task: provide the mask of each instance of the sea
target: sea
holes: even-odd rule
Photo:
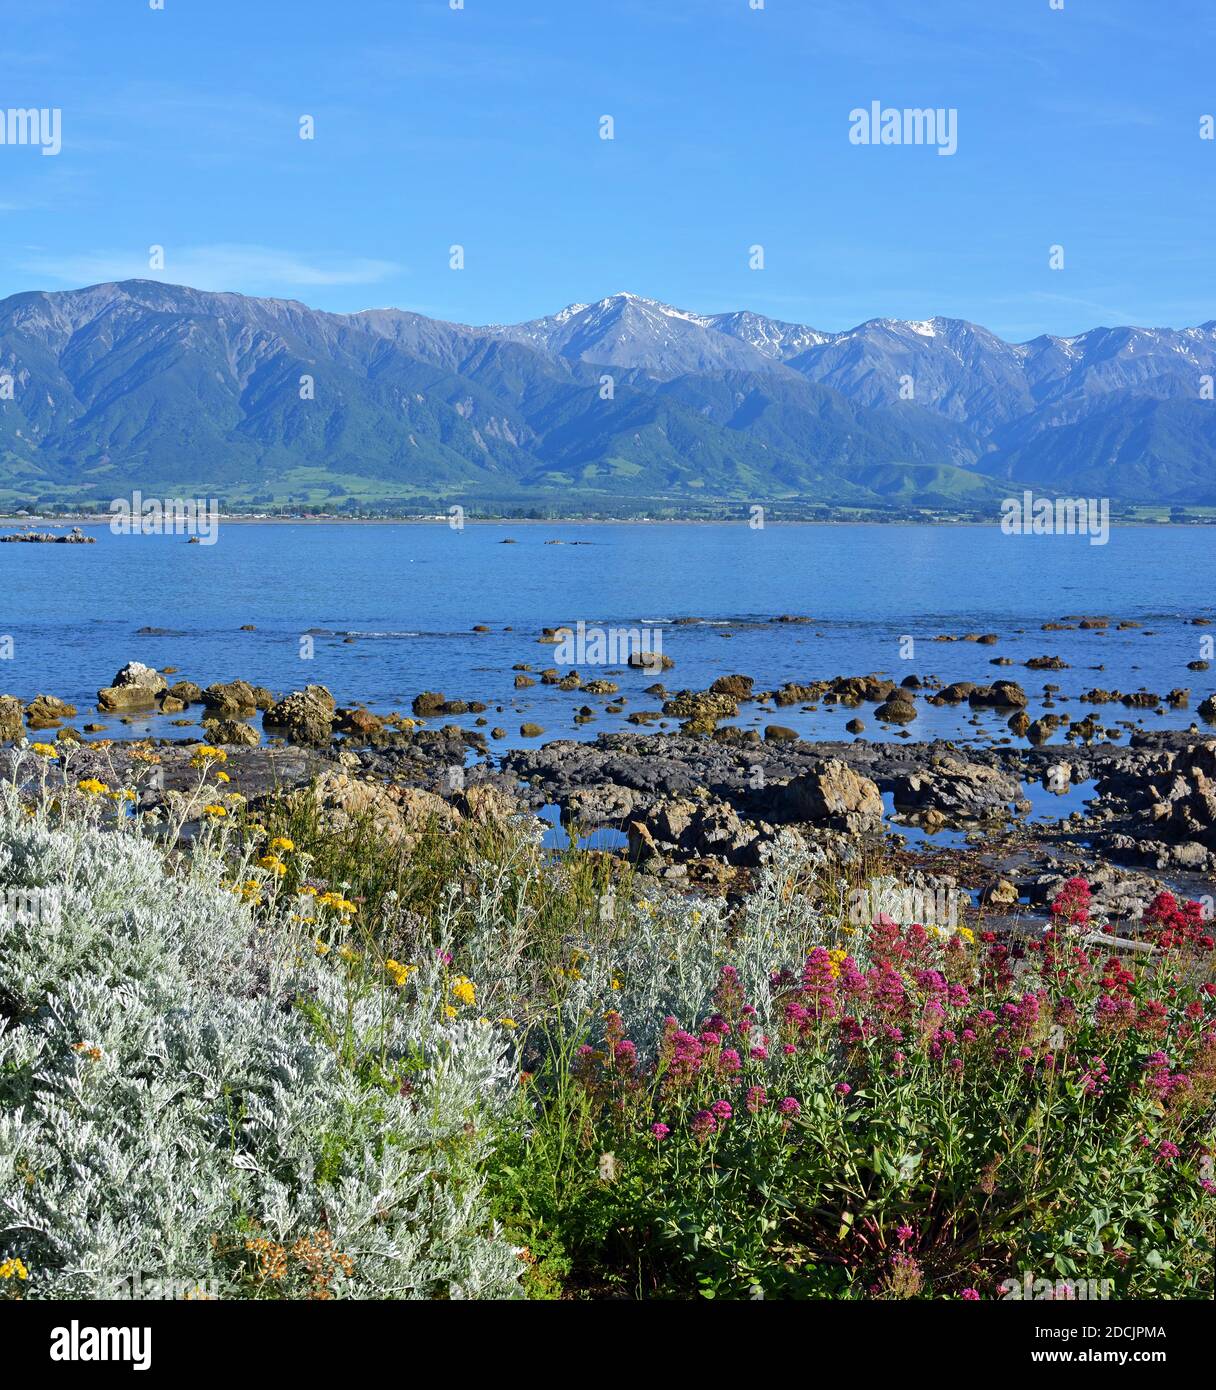
[[[321,683],[343,704],[405,714],[421,690],[488,705],[485,712],[429,721],[506,731],[497,749],[627,729],[626,715],[660,707],[647,686],[700,690],[725,673],[751,675],[758,691],[845,674],[976,682],[1016,679],[1028,693],[1032,718],[1047,708],[1079,720],[1093,708],[1079,698],[1093,687],[1160,694],[1189,687],[1190,702],[1156,711],[1101,705],[1098,718],[1124,739],[1133,728],[1185,728],[1198,721],[1197,706],[1216,689],[1216,669],[1189,670],[1189,662],[1211,659],[1216,620],[1216,528],[1115,525],[1103,546],[1082,535],[1007,536],[997,525],[664,523],[350,523],[221,521],[213,544],[191,544],[185,535],[114,535],[106,524],[85,528],[92,545],[0,544],[0,694],[61,696],[116,737],[200,737],[201,731],[153,714],[126,724],[93,711],[98,689],[134,659],[200,684],[241,678],[279,693]],[[904,730],[877,722],[872,707],[742,705],[736,723],[759,730],[778,723],[809,739],[848,739],[845,722],[860,717],[865,738],[944,738],[981,743],[1011,738],[1007,714],[918,701],[919,717]],[[515,689],[520,664],[617,683],[620,694],[591,696],[541,683]],[[675,662],[660,675],[621,664],[633,640]],[[583,624],[584,642],[575,654],[538,641],[543,630]],[[1024,663],[1043,656],[1060,658],[1063,669],[1034,671]],[[964,639],[992,634],[994,645]],[[646,728],[677,728],[672,718]],[[1082,629],[1081,618],[1109,623]],[[525,737],[524,723],[545,731]]]

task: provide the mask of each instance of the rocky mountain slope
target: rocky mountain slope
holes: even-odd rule
[[[1187,329],[1098,328],[1070,339],[1046,337],[1015,345],[962,320],[873,320],[834,334],[745,312],[705,316],[624,293],[523,324],[468,327],[393,308],[333,315],[290,301],[211,293],[143,280],[71,291],[22,293],[0,301],[0,501],[107,500],[133,487],[174,495],[207,493],[226,501],[343,499],[553,501],[791,499],[828,504],[991,507],[1014,487],[1155,503],[1216,505],[1216,402],[1204,398],[1204,377],[1216,376],[1216,321]]]

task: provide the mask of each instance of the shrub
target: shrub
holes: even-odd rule
[[[0,1285],[27,1298],[108,1297],[138,1278],[230,1297],[508,1297],[517,1293],[521,1261],[489,1221],[482,1190],[492,1120],[514,1084],[509,1035],[466,1014],[448,1016],[446,964],[434,955],[408,974],[409,989],[351,947],[318,948],[315,923],[255,913],[241,895],[224,886],[222,860],[205,850],[170,875],[157,849],[127,830],[104,832],[70,817],[54,829],[5,788],[0,797],[0,931],[0,1263],[19,1260],[28,1277]]]
[[[768,922],[772,972],[760,979],[745,919],[740,964],[720,963],[712,1000],[659,1017],[605,995],[584,1040],[570,1033],[537,1077],[500,1157],[499,1200],[520,1231],[558,1238],[579,1282],[592,1287],[609,1280],[643,1294],[883,1297],[1000,1295],[1005,1279],[1106,1280],[1112,1297],[1211,1297],[1213,1256],[1212,1103],[1216,1088],[1216,1004],[1211,937],[1198,928],[1199,912],[1159,898],[1147,916],[1158,951],[1130,965],[1063,934],[1089,896],[1073,883],[1051,931],[1030,942],[898,926],[884,917],[852,944],[811,949],[797,970],[779,963],[788,921]]]

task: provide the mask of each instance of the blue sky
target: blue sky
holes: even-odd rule
[[[743,307],[834,331],[874,316],[971,318],[1014,340],[1114,323],[1181,326],[1215,318],[1216,142],[1199,139],[1200,116],[1216,112],[1216,8],[1207,0],[1065,0],[1061,11],[1045,0],[769,0],[757,11],[745,0],[469,0],[455,12],[442,0],[167,0],[44,0],[4,6],[0,37],[3,107],[61,107],[64,150],[54,158],[18,145],[0,146],[0,294],[148,274],[148,246],[164,245],[166,281],[294,298],[335,311],[391,304],[474,324],[528,318],[625,289],[707,313]],[[850,144],[849,112],[870,105],[957,108],[958,151]],[[465,246],[466,269],[448,269],[450,244]],[[764,246],[765,269],[748,269],[748,247]],[[316,139],[298,138],[303,114],[315,117]],[[1064,270],[1048,268],[1051,245],[1064,246]],[[614,117],[615,140],[598,138],[602,115]]]

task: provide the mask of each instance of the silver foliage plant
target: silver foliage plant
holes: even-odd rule
[[[374,1298],[517,1297],[520,1258],[488,1221],[481,1182],[493,1122],[509,1095],[517,1068],[501,1029],[446,1017],[439,964],[422,962],[409,990],[356,988],[333,954],[321,957],[301,922],[262,923],[221,881],[221,862],[205,853],[168,875],[162,855],[135,832],[103,832],[82,822],[53,827],[19,804],[11,789],[0,790],[0,1260],[19,1257],[30,1272],[21,1292],[26,1298],[113,1297],[152,1281],[227,1297],[269,1292],[240,1271],[245,1241],[262,1238],[288,1248],[322,1231],[347,1261],[329,1282],[333,1296]],[[386,1071],[410,1080],[390,1087],[367,1077],[316,1023],[319,1017],[375,1052]]]
[[[823,868],[823,853],[789,833],[767,848],[753,888],[733,918],[722,901],[654,896],[640,901],[608,943],[588,944],[577,980],[565,998],[564,1014],[571,1033],[586,1028],[595,1036],[606,1008],[620,1012],[643,1056],[654,1057],[666,1015],[674,1016],[682,1027],[690,1027],[713,1011],[712,998],[725,965],[733,966],[762,1026],[771,1022],[771,974],[782,967],[798,968],[813,946],[831,944],[831,923],[796,886]]]

